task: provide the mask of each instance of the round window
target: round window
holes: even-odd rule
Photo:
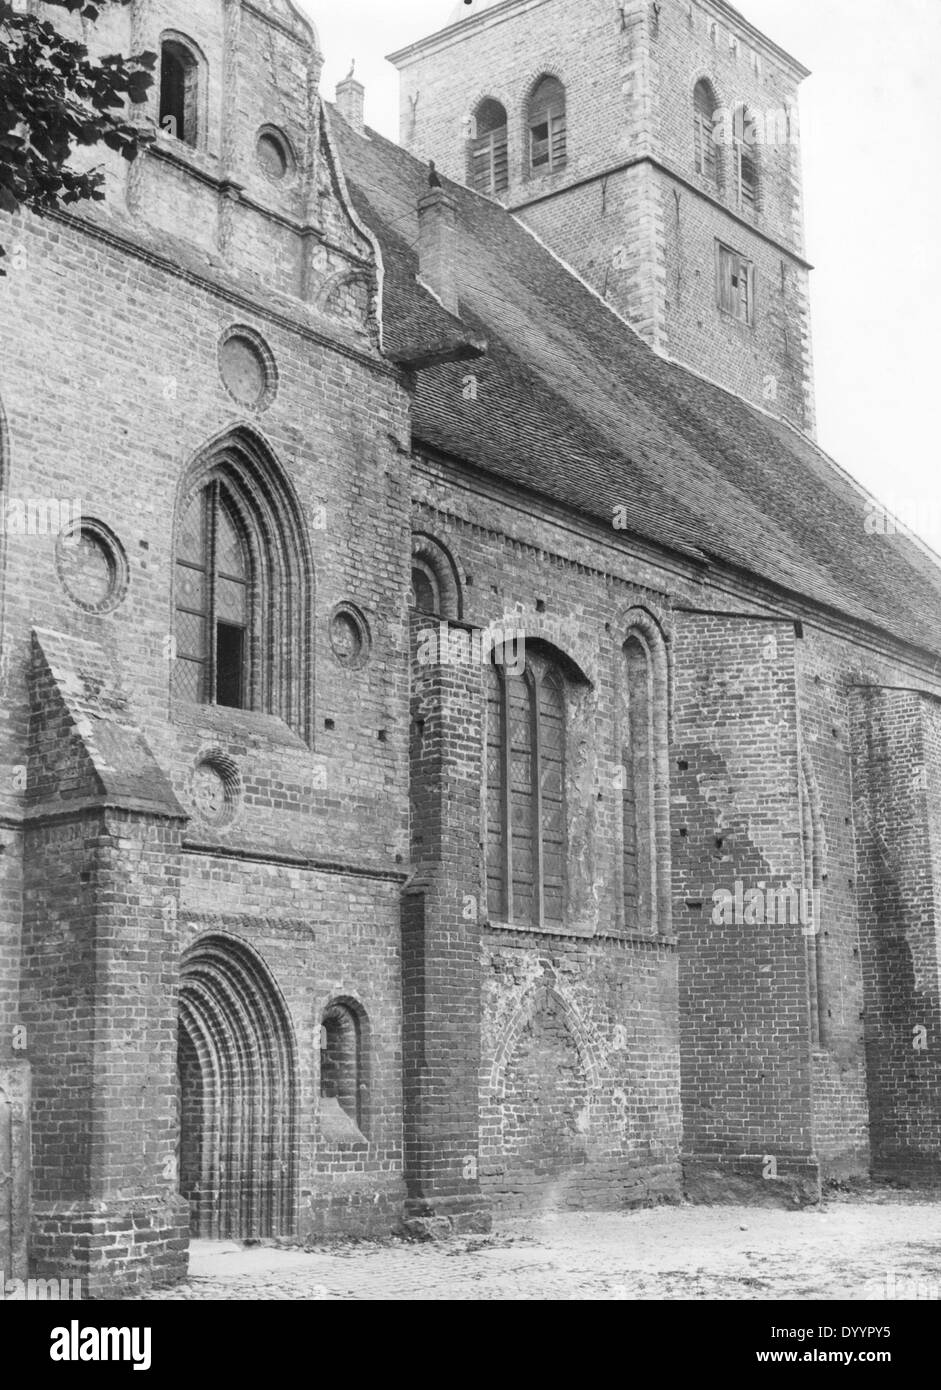
[[[288,162],[284,148],[276,138],[268,134],[263,134],[259,139],[257,145],[257,155],[260,165],[267,176],[275,180],[282,180],[288,172]]]
[[[281,181],[293,172],[294,160],[287,140],[281,133],[271,128],[265,128],[259,134],[256,144],[256,156],[261,168],[268,178],[277,182]]]

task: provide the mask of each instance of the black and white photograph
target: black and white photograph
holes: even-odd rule
[[[322,1337],[336,1314],[256,1305],[375,1301],[635,1303],[649,1337],[696,1361],[700,1329],[716,1328],[723,1366],[909,1364],[941,1298],[941,541],[938,228],[941,223],[941,4],[930,0],[498,0],[0,0],[0,1305],[3,1339],[48,1376],[194,1370],[183,1335],[197,1317],[218,1350],[270,1324]]]

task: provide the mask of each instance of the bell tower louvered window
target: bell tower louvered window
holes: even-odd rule
[[[565,166],[567,154],[566,101],[565,89],[560,81],[553,77],[544,77],[537,85],[530,100],[529,109],[530,167],[533,173],[552,172]]]
[[[507,110],[498,102],[488,98],[479,105],[473,119],[473,131],[469,153],[468,183],[477,191],[486,194],[496,195],[506,191],[509,183],[508,168]]]
[[[704,79],[697,83],[694,92],[694,155],[696,171],[715,185],[718,181],[718,157],[714,131],[715,113],[717,104],[714,92],[709,82]]]

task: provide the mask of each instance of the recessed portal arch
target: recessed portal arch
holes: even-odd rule
[[[201,939],[182,959],[178,1067],[180,1094],[180,1190],[191,1204],[191,1229],[194,1236],[218,1238],[254,1238],[292,1234],[295,1227],[297,1066],[293,1028],[283,999],[261,958],[248,944],[231,937],[215,935]]]

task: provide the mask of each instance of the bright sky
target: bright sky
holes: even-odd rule
[[[813,70],[802,89],[801,110],[808,256],[816,267],[812,281],[819,442],[834,458],[941,552],[941,492],[935,477],[941,451],[941,354],[935,346],[941,320],[940,233],[941,223],[941,2],[930,0],[738,0],[747,18]],[[383,55],[446,25],[456,0],[299,0],[318,28],[326,58],[323,91],[329,98],[355,55],[357,76],[366,84],[366,122],[390,137],[398,138],[398,75]]]

